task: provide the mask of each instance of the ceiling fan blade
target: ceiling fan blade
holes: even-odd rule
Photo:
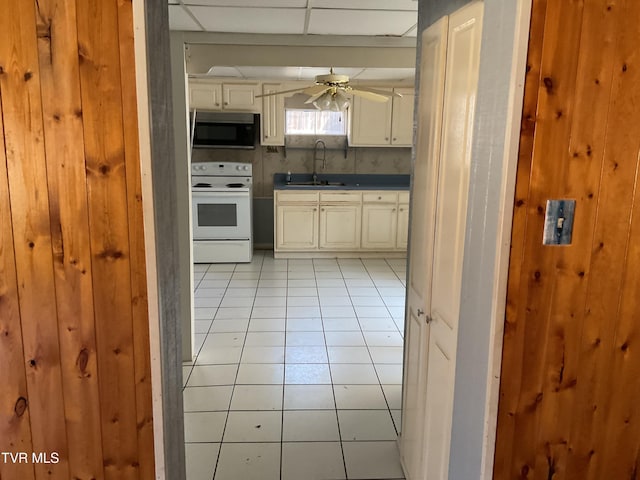
[[[374,92],[357,89],[352,88],[349,92],[353,94],[372,101],[379,102],[386,102],[390,100],[390,95],[384,95]]]
[[[319,93],[323,93],[328,89],[332,87],[322,84],[317,84],[312,86],[311,86],[304,89],[304,93],[311,96],[315,95]]]
[[[359,87],[353,87],[351,88],[357,89],[361,91],[364,91],[378,94],[383,96],[390,97],[394,96],[401,97],[403,95],[399,93],[394,91],[381,90],[362,86],[357,86]]]
[[[318,93],[311,94],[307,92],[307,90],[306,89],[304,93],[310,94],[311,96],[303,103],[307,104],[310,104],[332,89],[332,87],[323,85],[321,90],[317,89],[313,90]]]
[[[256,95],[255,97],[257,98],[271,96],[289,93],[298,92],[304,91],[306,87],[301,87],[303,88],[299,88],[290,90],[280,91],[264,94]]]

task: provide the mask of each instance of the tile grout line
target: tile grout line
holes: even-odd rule
[[[209,334],[214,321],[220,307],[220,303],[217,308],[215,306],[215,311],[211,320],[209,327],[206,332],[204,340],[200,346],[190,366],[190,372],[187,380],[184,384],[183,389],[183,393],[192,374],[193,370],[197,363],[198,358],[204,346],[206,339]],[[209,270],[213,264],[208,264],[207,271],[206,269],[205,274],[199,283],[197,288],[194,289],[194,295],[200,287],[198,286],[201,284]],[[221,303],[228,288],[231,278],[228,279],[227,284],[221,297]],[[195,318],[194,321],[195,324]]]
[[[235,378],[230,398],[224,425],[222,430],[222,434],[220,440],[220,446],[213,472],[213,480],[215,478],[219,464],[223,446],[224,435],[225,435],[231,411],[231,402],[232,402],[236,387],[243,354],[251,316],[253,308],[253,303],[255,303],[255,294],[254,296],[251,309],[249,313],[249,319],[244,335],[243,345],[237,363]],[[221,303],[224,301],[227,291],[230,287],[230,284],[236,271],[238,264],[235,264],[234,268],[222,298]],[[257,285],[256,287],[256,295],[257,293]]]
[[[395,424],[389,403],[386,395],[382,386],[382,383],[371,352],[370,347],[368,343],[364,334],[364,330],[362,330],[362,325],[360,322],[360,318],[356,311],[356,317],[360,328],[360,332],[363,338],[374,372],[378,381],[378,385],[381,391],[387,407],[386,411],[388,413],[397,436],[399,434],[398,430]],[[383,298],[381,294],[376,285],[371,273],[364,262],[361,261],[363,266],[378,293],[378,295],[381,299]],[[347,290],[350,298],[353,304],[351,293]],[[387,312],[391,315],[391,313],[387,308]],[[386,303],[385,308],[386,310]],[[355,313],[355,307],[354,310]]]
[[[287,313],[288,303],[288,291],[289,269],[289,260],[285,260],[286,264],[285,277],[285,299],[284,322],[284,329],[283,366],[282,389],[281,419],[280,426],[280,453],[279,478],[282,480],[283,466],[283,455],[284,433],[284,410],[286,375],[286,368],[287,364],[286,360],[287,346],[286,348],[287,332],[287,325],[288,317]]]
[[[371,359],[374,366],[374,370],[380,386],[387,408],[390,417],[396,433],[396,436],[400,434],[399,428],[396,424],[396,422],[393,416],[391,407],[378,372],[377,368],[375,368],[375,363],[373,359],[369,345],[367,343],[367,349],[369,353]],[[385,308],[389,314],[393,323],[398,331],[397,325],[395,322],[391,313],[388,309],[385,302],[383,301],[385,304]],[[385,257],[385,262],[393,272],[395,276],[399,278],[396,273],[388,262]],[[380,297],[383,298],[375,282],[372,277],[372,280],[375,287]],[[369,269],[368,269],[365,264],[365,268],[370,275]],[[403,338],[403,346],[404,344],[404,336]],[[364,331],[363,334],[364,337]]]
[[[331,363],[329,358],[329,354],[324,323],[322,319],[322,309],[321,311],[321,322],[323,330],[323,334],[325,341],[325,348],[327,356],[327,362],[331,383],[331,389],[335,410],[334,409],[338,431],[338,435],[343,464],[345,475],[345,479],[348,479],[348,476],[346,464],[346,459],[344,451],[344,445],[342,437],[342,433],[338,413],[338,409],[334,386],[333,375],[331,369]],[[344,276],[339,263],[336,258],[337,264],[344,284]],[[318,291],[318,302],[320,302],[320,296]],[[314,278],[315,276],[315,264],[314,266]],[[317,277],[316,279],[316,285],[317,283]],[[346,289],[346,282],[345,287]]]
[[[225,433],[228,421],[230,409],[230,405],[233,398],[233,394],[235,390],[235,380],[234,383],[229,401],[228,409],[227,410],[225,420],[220,439],[220,444],[216,458],[216,461],[214,466],[212,479],[215,479],[222,451],[224,435]],[[232,272],[226,287],[221,299],[221,304],[223,302],[232,279],[236,268],[237,268],[237,263]],[[236,381],[238,376],[240,358],[236,369]],[[215,315],[213,321],[215,323]],[[245,341],[246,339],[246,333],[245,335]]]

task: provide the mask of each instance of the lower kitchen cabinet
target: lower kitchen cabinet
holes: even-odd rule
[[[387,250],[396,248],[397,224],[397,208],[395,203],[391,204],[369,204],[365,203],[362,208],[363,215],[362,226],[362,248],[369,249]]]
[[[361,231],[360,226],[361,208],[360,203],[356,205],[328,205],[320,207],[319,248],[327,250],[357,250],[360,246],[360,235]]]
[[[408,220],[408,191],[356,191],[352,190],[316,191],[276,190],[274,197],[275,226],[274,252],[276,257],[294,257],[298,254],[304,257],[361,254],[369,256],[383,256],[391,254],[402,254],[406,251]]]
[[[276,207],[275,250],[295,250],[299,251],[316,250],[318,246],[318,209],[317,205],[284,205]]]
[[[402,248],[406,249],[408,244],[409,213],[409,204],[408,203],[404,204],[399,204],[398,208],[397,223],[397,228],[396,245],[398,248]]]

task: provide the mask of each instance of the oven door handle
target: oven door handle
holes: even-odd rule
[[[243,188],[244,189],[222,190],[215,190],[217,191],[192,189],[192,195],[196,196],[203,196],[209,198],[215,196],[233,196],[246,197],[250,192],[250,190]]]

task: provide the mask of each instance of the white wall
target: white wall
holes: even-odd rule
[[[178,232],[178,279],[180,303],[180,321],[182,325],[182,359],[189,362],[193,355],[193,303],[192,299],[193,283],[191,237],[191,227],[189,145],[187,126],[188,113],[186,100],[187,96],[184,49],[182,36],[181,32],[172,32],[170,36],[171,70],[174,136],[175,142],[175,171],[171,172],[175,179],[176,199],[179,214],[175,220]]]
[[[307,35],[275,35],[184,32],[182,39],[187,46],[187,73],[192,74],[204,74],[213,65],[277,66],[362,67],[414,67],[415,61],[416,37],[399,38],[377,37],[358,37]]]

